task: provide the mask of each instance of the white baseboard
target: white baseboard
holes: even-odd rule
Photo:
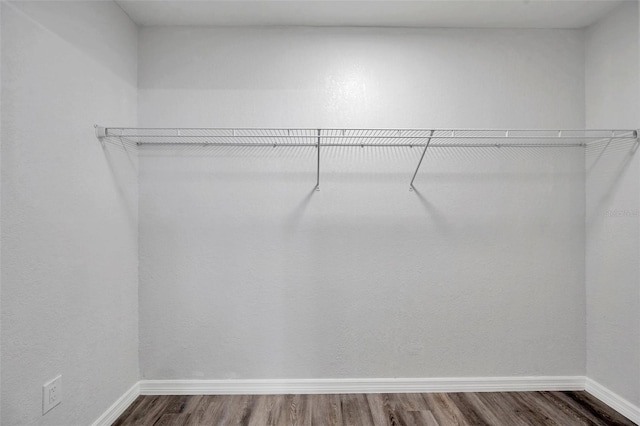
[[[488,377],[466,378],[399,378],[377,379],[307,379],[233,380],[142,380],[135,384],[95,421],[91,426],[107,426],[113,423],[139,395],[199,395],[260,394],[319,394],[342,393],[388,393],[465,392],[549,391],[585,390],[589,393],[634,422],[640,424],[640,408],[595,381],[583,376],[532,376],[530,377]]]
[[[140,382],[137,382],[108,408],[91,426],[110,426],[133,402],[140,394]]]
[[[585,390],[585,380],[584,376],[553,376],[549,377],[496,377],[462,378],[417,378],[357,379],[318,379],[258,380],[143,380],[139,382],[141,395],[183,395],[204,394],[208,395],[225,394],[321,394],[344,393],[396,393],[449,392],[479,392],[563,390]]]
[[[621,414],[625,416],[635,423],[640,424],[640,407],[633,405],[633,404],[592,379],[586,378],[585,385],[585,390],[589,393]]]

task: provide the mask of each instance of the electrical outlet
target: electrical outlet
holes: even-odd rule
[[[61,374],[54,379],[47,383],[43,384],[43,415],[59,404],[60,404],[62,400]]]

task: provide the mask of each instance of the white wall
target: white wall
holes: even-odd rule
[[[434,150],[428,154],[417,182],[418,194],[407,189],[420,150],[328,149],[322,155],[321,192],[315,193],[314,149],[167,148],[145,147],[140,152],[140,320],[142,378],[294,378],[582,375],[585,371],[584,206],[584,150],[578,149]],[[584,126],[584,45],[581,31],[341,29],[282,28],[262,29],[143,28],[140,33],[139,114],[141,126],[479,127],[580,128]]]
[[[640,406],[640,263],[640,171],[638,154],[633,155],[634,143],[616,143],[612,145],[598,144],[589,149],[586,156],[586,272],[587,306],[587,375],[635,404]],[[640,91],[638,61],[638,2],[627,2],[586,31],[586,123],[589,128],[607,127],[638,128],[640,111],[638,101]]]
[[[102,147],[93,134],[93,123],[136,123],[137,29],[119,7],[111,2],[19,2],[2,4],[2,254],[2,425],[89,425],[138,380],[137,271],[137,212],[136,157],[115,144]],[[63,403],[42,417],[42,384],[62,373]]]
[[[0,218],[2,213],[1,201],[2,185],[1,173],[2,133],[2,101],[1,103],[2,95],[2,41],[2,7],[0,4]],[[0,304],[0,422],[2,418],[2,387],[1,380],[2,374],[1,370],[2,360],[2,337],[1,339],[2,328],[1,321],[2,317],[1,302]],[[1,268],[2,263],[1,258],[2,238],[1,219],[0,221],[0,301],[1,299],[1,279],[2,277]]]
[[[582,87],[581,40],[579,31],[524,31],[448,30],[318,29],[310,28],[257,30],[249,28],[224,29],[153,27],[141,31],[139,112],[141,123],[162,123],[168,126],[210,125],[285,127],[294,124],[302,127],[329,126],[358,127],[422,127],[426,125],[479,127],[505,126],[516,127],[539,126],[562,127],[582,124],[583,100]]]

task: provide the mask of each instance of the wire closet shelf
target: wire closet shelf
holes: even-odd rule
[[[511,129],[403,129],[399,128],[363,129],[295,128],[152,128],[106,127],[95,126],[96,136],[100,139],[116,138],[140,145],[175,145],[281,147],[313,147],[317,149],[317,179],[316,190],[319,190],[320,166],[320,152],[322,147],[344,147],[421,148],[422,152],[410,184],[410,191],[414,188],[413,183],[428,149],[435,148],[573,148],[583,148],[592,144],[603,143],[607,145],[619,141],[638,141],[638,131],[634,129],[591,129],[587,130]]]

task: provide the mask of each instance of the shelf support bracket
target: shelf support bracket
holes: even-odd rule
[[[317,129],[317,171],[316,175],[317,180],[315,189],[316,191],[320,191],[320,150],[321,139],[320,137],[321,133],[321,129]]]
[[[104,138],[107,136],[107,130],[105,127],[101,127],[97,125],[94,125],[96,137],[99,139]]]
[[[416,177],[424,158],[427,150],[431,141],[433,137],[434,130],[430,130],[430,132],[425,146],[417,166],[410,183],[410,187],[409,190],[412,191],[414,190],[414,181]]]
[[[631,152],[632,152],[633,155],[637,151],[640,146],[640,140],[638,130],[634,130],[632,134],[632,135],[635,139],[635,142]]]

